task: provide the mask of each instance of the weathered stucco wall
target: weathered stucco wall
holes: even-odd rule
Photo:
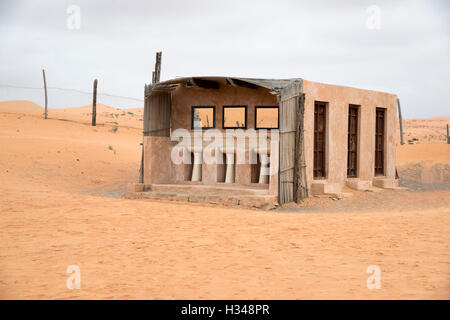
[[[325,164],[327,175],[324,183],[337,183],[343,187],[347,178],[347,154],[348,112],[349,104],[360,105],[359,126],[358,161],[358,179],[372,181],[374,177],[375,131],[375,116],[376,108],[386,108],[385,121],[385,172],[386,178],[395,179],[396,139],[396,95],[387,93],[319,83],[305,80],[303,84],[303,90],[305,94],[305,143],[308,183],[310,187],[313,180],[314,117],[314,101],[327,102],[326,141],[326,159]]]
[[[175,175],[174,165],[170,160],[171,150],[175,143],[171,141],[169,137],[144,136],[144,183],[150,184],[151,183],[170,183]]]
[[[147,184],[183,183],[191,178],[189,172],[191,169],[189,162],[184,162],[176,163],[171,160],[171,154],[179,141],[171,141],[171,137],[158,137],[146,136],[144,139],[144,183]],[[270,195],[278,195],[278,152],[279,146],[278,139],[274,139],[269,143],[271,157],[270,170],[270,175],[268,189]],[[249,164],[250,150],[245,151],[246,164],[236,164],[236,175],[235,183],[242,184],[251,184],[251,164]],[[216,184],[218,179],[218,171],[221,168],[215,163],[208,163],[204,161],[202,165],[202,184]],[[203,142],[204,150],[206,150],[207,142]],[[179,153],[181,160],[183,154],[181,149]],[[185,155],[189,157],[188,151]]]
[[[254,128],[254,114],[255,106],[278,106],[277,97],[269,93],[269,90],[262,88],[254,89],[221,84],[219,89],[186,88],[185,86],[179,86],[172,94],[172,130],[180,128],[191,129],[191,106],[209,106],[214,105],[216,108],[216,129],[223,131],[222,124],[222,107],[225,105],[247,105],[247,128]]]

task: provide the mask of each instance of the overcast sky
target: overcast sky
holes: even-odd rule
[[[91,91],[93,78],[99,78],[99,92],[142,99],[144,83],[149,83],[154,66],[155,52],[162,51],[162,80],[179,76],[208,75],[272,78],[288,78],[299,77],[309,80],[384,91],[397,94],[401,100],[403,113],[406,118],[450,115],[450,1],[293,1],[195,0],[186,1],[74,0],[34,1],[0,0],[0,85],[42,87],[41,69],[45,68],[49,86]],[[50,107],[65,107],[90,103],[90,96],[50,91]],[[42,91],[0,87],[0,100],[29,99],[43,105]],[[122,107],[142,106],[140,101],[101,98],[100,101]],[[66,12],[71,5],[80,7],[80,28],[76,29],[75,11]]]

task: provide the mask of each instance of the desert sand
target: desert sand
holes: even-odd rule
[[[404,142],[407,144],[441,143],[446,141],[446,124],[449,123],[450,125],[450,116],[440,116],[426,119],[404,119],[403,122],[404,138]]]
[[[419,127],[409,126],[407,132],[420,140],[398,147],[398,170],[402,187],[397,190],[373,189],[369,192],[348,191],[353,196],[339,200],[323,197],[310,198],[301,206],[288,206],[269,211],[207,206],[157,201],[140,201],[123,199],[126,183],[137,181],[142,137],[142,109],[120,110],[102,105],[98,106],[98,127],[90,127],[90,107],[50,109],[47,121],[42,118],[43,108],[28,101],[0,102],[0,299],[308,299],[329,298],[360,299],[450,299],[450,145],[445,144],[443,139],[421,139],[436,134],[436,119],[421,119]],[[81,289],[69,290],[66,286],[68,265],[79,265],[81,272]],[[378,265],[381,270],[381,290],[369,290],[366,285],[369,265]]]

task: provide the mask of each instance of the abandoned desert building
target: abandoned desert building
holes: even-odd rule
[[[340,193],[345,185],[362,191],[373,185],[384,188],[397,187],[395,162],[396,158],[396,119],[397,97],[393,94],[314,82],[298,78],[282,80],[218,77],[185,77],[146,85],[145,98],[142,173],[140,183],[129,186],[127,196],[133,198],[149,198],[221,203],[225,204],[259,206],[268,203],[285,203],[311,195]],[[215,161],[205,161],[207,152]],[[177,159],[181,157],[183,161],[174,161],[174,154]]]

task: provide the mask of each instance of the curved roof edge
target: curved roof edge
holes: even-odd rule
[[[157,83],[151,86],[153,89],[157,89],[159,87],[164,87],[169,85],[184,84],[192,80],[221,81],[229,81],[228,78],[232,81],[241,81],[249,84],[268,89],[272,91],[276,91],[278,92],[282,89],[287,87],[293,83],[298,82],[302,82],[303,79],[299,78],[283,79],[270,79],[248,78],[235,77],[215,76],[195,76],[191,77],[182,77],[168,80]]]

